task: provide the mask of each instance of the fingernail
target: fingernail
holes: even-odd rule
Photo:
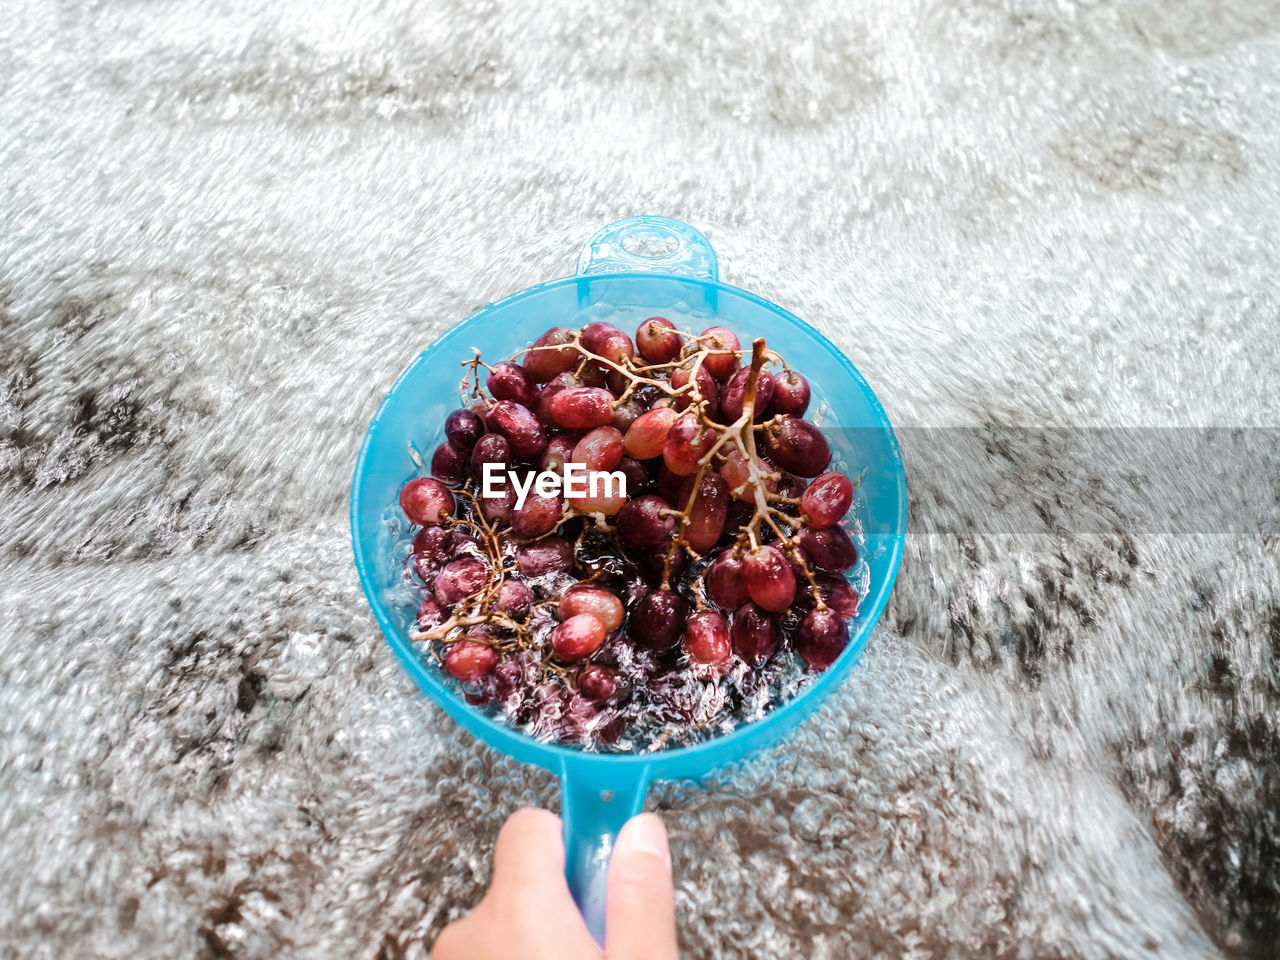
[[[663,822],[655,813],[643,813],[631,819],[625,824],[619,836],[617,846],[618,851],[645,853],[659,858],[668,869],[671,865],[670,852],[667,834]]]

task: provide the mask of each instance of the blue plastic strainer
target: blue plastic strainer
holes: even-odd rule
[[[740,289],[719,282],[716,255],[704,235],[686,224],[661,217],[634,217],[605,226],[583,249],[575,275],[529,288],[478,311],[431,345],[398,378],[373,418],[358,457],[353,481],[351,515],[355,561],[362,587],[391,648],[421,689],[469,732],[496,749],[559,776],[569,885],[594,936],[602,939],[607,864],[614,841],[624,821],[641,810],[648,784],[654,779],[699,778],[777,740],[811,714],[855,666],[889,596],[902,556],[907,507],[905,476],[895,436],[879,401],[847,357],[818,331],[782,308]],[[442,439],[445,416],[458,405],[459,362],[479,347],[486,357],[507,357],[528,345],[547,328],[607,320],[628,331],[653,314],[666,316],[686,330],[722,324],[735,331],[744,344],[761,335],[810,381],[813,394],[810,412],[825,408],[821,425],[851,475],[862,474],[852,513],[861,526],[863,555],[870,572],[859,613],[850,627],[850,644],[837,661],[793,699],[728,734],[694,745],[641,754],[600,754],[537,741],[467,705],[430,660],[420,655],[408,638],[416,611],[399,588],[403,559],[393,546],[399,488],[420,472],[409,454],[410,444],[428,452]]]

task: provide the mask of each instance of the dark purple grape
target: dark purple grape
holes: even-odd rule
[[[729,380],[721,396],[720,407],[723,422],[730,423],[736,421],[742,414],[747,384],[750,377],[750,367],[738,371]],[[775,385],[773,376],[762,369],[757,378],[753,418],[756,422],[766,418],[766,411],[774,393]]]
[[[741,558],[735,557],[732,550],[726,550],[711,564],[706,576],[706,584],[708,595],[721,608],[734,611],[749,600],[745,579],[744,562]]]
[[[465,451],[470,451],[484,431],[483,425],[480,418],[475,412],[465,409],[458,409],[449,414],[445,422],[445,434],[447,439],[459,449]]]
[[[810,387],[806,379],[796,371],[785,371],[775,376],[774,390],[768,416],[780,415],[803,416],[810,402]]]
[[[436,448],[431,463],[431,472],[432,476],[448,484],[457,484],[462,480],[467,466],[468,452],[457,448],[451,442],[447,441]]]
[[[401,490],[399,496],[400,505],[406,516],[413,523],[421,525],[433,524],[453,515],[455,506],[452,491],[438,479],[418,477],[408,482]]]
[[[486,379],[486,387],[493,399],[511,401],[526,407],[532,407],[537,393],[537,386],[523,367],[509,361],[502,361],[492,367]]]
[[[586,698],[599,702],[606,702],[615,696],[618,686],[616,675],[607,667],[593,664],[584,667],[578,675],[578,689]]]
[[[504,400],[498,402],[489,412],[489,421],[509,442],[512,453],[518,458],[531,458],[541,453],[548,443],[545,432],[535,416],[527,406],[513,401]]]
[[[767,443],[767,450],[772,461],[785,470],[803,477],[815,477],[826,469],[831,459],[830,448],[823,434],[809,422],[796,417],[785,417],[776,428],[770,428]]]
[[[539,383],[548,381],[557,375],[571,369],[580,361],[581,355],[575,347],[570,345],[573,338],[573,332],[564,327],[554,327],[542,334],[525,354],[522,363],[523,368],[532,380]]]
[[[646,406],[633,398],[618,406],[614,411],[611,426],[626,434],[635,421],[646,412]],[[625,390],[625,386],[620,390],[615,392],[621,392]]]
[[[649,484],[649,475],[645,466],[633,458],[624,456],[619,462],[616,469],[622,472],[626,479],[626,492],[629,497],[638,497]]]
[[[652,586],[657,586],[662,579],[666,555],[666,548],[658,550],[644,550],[640,552],[637,561],[637,565],[645,582]],[[673,553],[670,569],[672,582],[678,581],[690,563],[687,552],[681,546]]]
[[[452,607],[461,600],[480,591],[488,581],[489,571],[487,565],[479,559],[471,557],[464,557],[446,564],[435,580],[435,596],[440,603]]]
[[[849,582],[842,577],[836,577],[820,575],[815,578],[825,602],[843,618],[849,620],[857,616],[860,602],[859,595]]]
[[[559,537],[550,537],[519,547],[516,557],[518,569],[527,577],[538,577],[553,572],[566,572],[573,566],[574,552],[571,542]]]
[[[734,652],[749,665],[755,668],[763,666],[777,649],[780,639],[780,631],[776,619],[753,602],[748,602],[735,611],[732,618],[731,637]]]
[[[849,509],[853,496],[853,485],[851,480],[841,472],[829,472],[821,475],[811,482],[800,497],[800,508],[802,516],[812,529],[825,529],[839,522]]]
[[[636,643],[651,649],[664,649],[676,644],[685,627],[686,604],[674,591],[658,589],[644,594],[634,606],[631,613],[629,632]]]
[[[483,477],[483,464],[492,463],[496,465],[503,471],[507,470],[511,462],[511,448],[509,443],[503,435],[496,433],[489,433],[482,436],[476,443],[471,454],[469,466],[476,476]]]
[[[795,648],[809,668],[818,671],[825,670],[839,655],[848,643],[849,635],[846,621],[837,611],[829,609],[814,610],[806,615],[795,635]]]
[[[670,506],[660,497],[655,495],[642,495],[627,502],[618,515],[618,531],[624,542],[637,547],[653,547],[667,542],[672,538],[675,527],[675,517],[665,516],[661,512],[670,510]]]
[[[838,525],[822,530],[805,529],[800,535],[800,544],[811,565],[830,573],[840,573],[852,568],[857,561],[857,549],[847,532]]]

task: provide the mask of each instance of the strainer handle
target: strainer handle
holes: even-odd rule
[[[605,922],[608,866],[611,853],[619,832],[628,819],[641,812],[650,777],[648,765],[628,766],[620,770],[611,768],[617,766],[586,755],[581,760],[565,760],[561,772],[561,808],[566,856],[566,875],[571,892],[592,935],[603,945]]]
[[[701,232],[684,222],[660,216],[635,216],[610,223],[595,234],[580,253],[577,270],[578,275],[588,275],[623,272],[648,272],[686,276],[701,280],[718,281],[718,261],[712,245]]]

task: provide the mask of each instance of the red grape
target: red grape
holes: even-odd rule
[[[535,416],[527,406],[513,401],[501,400],[490,410],[489,419],[496,429],[508,440],[512,453],[519,458],[529,458],[538,455],[545,449],[547,442],[546,434]]]
[[[417,555],[432,563],[438,563],[446,556],[450,538],[450,531],[440,525],[425,525],[414,537],[411,548],[413,554]]]
[[[486,387],[493,399],[512,401],[526,407],[532,407],[538,389],[533,380],[524,368],[509,361],[502,361],[492,367],[486,379]]]
[[[733,610],[738,608],[749,600],[745,579],[744,562],[741,558],[735,557],[732,550],[726,550],[711,564],[707,576],[707,589],[709,597],[721,608]]]
[[[460,640],[450,644],[444,656],[444,668],[447,673],[464,682],[476,681],[493,669],[498,659],[497,652],[491,647],[469,640]]]
[[[677,594],[669,590],[658,589],[643,594],[631,612],[630,631],[633,637],[640,645],[653,649],[665,649],[677,642],[685,626],[686,604]]]
[[[546,404],[546,411],[557,425],[572,429],[589,429],[610,424],[613,416],[613,396],[608,390],[597,387],[580,387],[563,390],[551,397]]]
[[[705,609],[693,613],[687,618],[683,640],[683,644],[686,652],[694,662],[717,666],[722,674],[728,666],[732,650],[728,622],[722,614],[712,610]]]
[[[643,547],[657,546],[670,540],[674,534],[675,518],[671,516],[663,516],[662,512],[670,509],[669,504],[659,496],[649,494],[640,496],[626,503],[618,514],[618,531],[622,539],[632,546]]]
[[[670,321],[661,317],[651,317],[641,323],[637,330],[635,340],[641,356],[651,364],[660,364],[669,362],[679,355],[682,344],[682,338]]]
[[[583,327],[581,331],[581,344],[589,351],[598,355],[603,355],[599,348],[613,337],[620,336],[629,340],[625,333],[616,325],[603,321],[594,321]]]
[[[483,464],[488,463],[494,463],[505,471],[511,462],[511,447],[506,438],[500,434],[490,433],[479,438],[474,447],[470,459],[470,467],[476,475],[483,476]]]
[[[783,469],[803,477],[814,477],[823,472],[831,461],[830,448],[823,434],[809,422],[796,417],[785,417],[777,427],[769,430],[767,448],[770,458]]]
[[[747,384],[750,377],[750,367],[744,367],[736,372],[729,380],[722,393],[720,407],[723,420],[727,423],[735,422],[742,414]],[[753,411],[753,420],[758,421],[765,419],[765,412],[773,395],[775,387],[773,376],[762,369],[757,377]]]
[[[771,477],[760,473],[758,469],[753,470],[751,463],[743,452],[735,447],[727,455],[724,463],[720,466],[719,473],[725,480],[731,494],[743,503],[755,503],[756,482],[763,482],[766,492],[773,492],[779,484]],[[767,470],[769,465],[764,464],[763,468]]]
[[[806,379],[795,371],[785,370],[775,376],[774,390],[768,414],[771,416],[781,414],[795,416],[802,416],[810,403],[810,387]]]
[[[800,536],[800,544],[811,565],[830,573],[840,573],[853,567],[857,560],[857,549],[847,532],[838,525],[822,530],[805,529]]]
[[[707,402],[708,409],[713,410],[718,406],[719,391],[713,377],[704,364],[699,369],[695,378],[697,394]],[[690,367],[681,367],[672,372],[670,383],[676,389],[684,388],[690,382],[691,372]],[[690,388],[674,398],[673,406],[678,410],[684,410],[694,399],[694,389]]]
[[[735,611],[732,618],[731,639],[734,652],[752,667],[758,668],[764,665],[777,649],[780,641],[780,631],[776,619],[753,602],[747,602]]]
[[[847,476],[838,472],[829,472],[821,475],[811,482],[800,497],[800,506],[801,514],[810,527],[818,530],[825,529],[839,522],[848,510],[853,498],[853,484]]]
[[[467,465],[468,451],[461,450],[448,441],[438,446],[432,457],[431,466],[431,472],[432,476],[448,484],[457,484],[462,480]]]
[[[447,439],[459,449],[465,451],[470,451],[483,432],[484,428],[479,416],[474,411],[463,409],[458,409],[449,414],[445,422],[445,434]]]
[[[571,588],[562,596],[559,606],[561,620],[566,620],[579,614],[590,614],[595,617],[603,624],[606,631],[613,631],[620,627],[624,618],[624,608],[621,600],[612,591],[590,586],[576,586]]]
[[[432,596],[427,596],[421,602],[416,615],[416,625],[419,630],[425,631],[441,624],[448,618],[441,605]]]
[[[673,473],[684,476],[691,475],[697,472],[700,459],[711,449],[718,437],[715,432],[701,424],[692,413],[686,413],[678,418],[670,429],[663,448],[663,458],[665,466]]]
[[[574,556],[573,545],[568,541],[559,537],[550,537],[520,547],[517,551],[516,558],[518,569],[527,577],[537,577],[553,572],[567,571],[572,567]]]
[[[540,466],[542,470],[554,473],[563,473],[564,464],[573,458],[573,451],[577,441],[576,435],[567,435],[563,434],[550,439],[540,459]]]
[[[527,374],[536,382],[545,382],[557,375],[572,368],[580,361],[581,355],[571,344],[573,332],[564,327],[554,327],[542,334],[525,354],[522,363]]]
[[[580,660],[595,651],[605,639],[606,633],[605,627],[598,618],[588,613],[583,613],[572,616],[558,625],[551,634],[551,640],[554,651],[561,659],[570,662]]]
[[[518,537],[528,539],[539,537],[555,529],[561,521],[562,507],[559,496],[543,497],[530,492],[522,505],[511,512],[509,519],[512,532]]]
[[[508,520],[515,504],[516,494],[511,485],[503,483],[500,488],[500,493],[494,497],[479,497],[480,510],[485,519],[492,523]]]
[[[619,430],[612,426],[602,426],[588,432],[575,446],[571,458],[573,462],[584,464],[590,471],[610,471],[617,466],[623,455],[623,436]]]
[[[634,347],[629,336],[619,331],[603,338],[595,346],[592,352],[615,364],[622,364],[624,360],[634,357]],[[616,371],[611,370],[606,374],[607,378],[613,376],[622,376]],[[625,378],[620,382],[625,384]]]
[[[624,450],[631,456],[639,460],[647,460],[661,455],[668,434],[677,417],[676,411],[668,407],[651,409],[639,417],[627,431],[624,440]]]
[[[479,559],[471,557],[466,557],[447,563],[435,580],[435,598],[444,605],[451,606],[459,601],[480,591],[488,581],[489,571],[487,565]]]
[[[406,516],[412,523],[421,525],[434,524],[445,518],[453,516],[455,505],[453,495],[448,486],[436,479],[420,477],[410,481],[401,489],[399,497],[400,505]]]
[[[849,635],[845,619],[836,610],[828,608],[823,610],[814,610],[806,615],[795,635],[795,648],[810,669],[821,671],[826,669],[839,655],[848,643]]]
[[[701,479],[689,513],[689,522],[685,527],[685,539],[693,550],[700,552],[707,550],[718,541],[724,529],[728,502],[727,484],[719,474],[708,472]],[[683,501],[679,507],[685,507]]]
[[[741,344],[736,334],[722,326],[712,326],[703,331],[699,338],[699,346],[712,351],[703,361],[703,367],[708,370],[716,380],[724,381],[740,366],[736,352]]]
[[[744,562],[744,573],[747,590],[755,604],[770,612],[780,612],[790,607],[796,595],[796,580],[788,560],[780,550],[771,546],[763,546],[748,553]]]
[[[523,618],[531,609],[533,597],[532,593],[526,585],[519,580],[505,579],[499,589],[498,597],[495,605],[495,609],[517,619]]]

